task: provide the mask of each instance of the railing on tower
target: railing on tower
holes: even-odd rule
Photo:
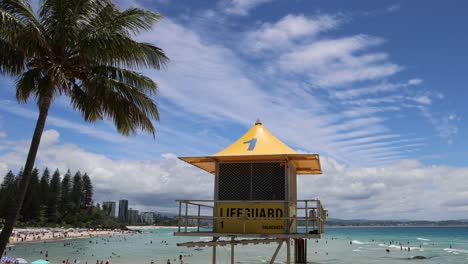
[[[309,236],[320,236],[324,231],[324,222],[327,217],[327,211],[323,209],[320,200],[299,200],[295,201],[273,200],[177,200],[179,205],[178,224],[178,231],[175,235],[213,234],[228,235],[231,233],[238,236],[247,236],[258,233],[252,231],[249,225],[263,223],[270,221],[274,223],[280,223],[285,229],[267,232],[271,235],[278,234],[287,235],[291,234]],[[278,208],[283,208],[285,213],[276,214],[272,210],[270,215],[261,215],[256,208],[264,206],[266,204],[273,204]],[[236,208],[233,211],[222,214],[215,212],[215,208],[218,209],[229,205]],[[228,231],[218,230],[226,223],[235,224],[238,228],[234,231]],[[255,214],[253,210],[257,210]]]

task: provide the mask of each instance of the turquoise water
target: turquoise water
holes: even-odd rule
[[[310,263],[425,263],[429,264],[442,263],[468,263],[468,227],[398,227],[334,228],[328,227],[322,240],[308,240],[308,259]],[[169,257],[173,264],[180,254],[184,255],[184,263],[202,264],[211,263],[211,248],[204,248],[200,250],[176,247],[176,243],[194,241],[209,240],[209,237],[174,237],[172,234],[175,229],[165,228],[163,229],[145,229],[142,234],[105,236],[97,238],[17,245],[7,252],[9,256],[22,257],[29,261],[45,257],[39,251],[48,251],[50,263],[58,263],[67,258],[73,263],[76,258],[77,262],[94,264],[98,260],[109,260],[111,264],[136,263],[150,263],[152,258],[157,263],[165,263]],[[262,245],[236,246],[236,263],[267,263],[276,248],[274,244]],[[219,247],[218,252],[218,263],[230,263],[230,247]],[[277,259],[277,263],[285,263],[285,246],[283,246]],[[425,260],[408,260],[414,256],[424,256],[430,258]],[[400,251],[399,242],[405,247],[410,247],[411,251]],[[390,253],[386,253],[385,249],[390,249]]]

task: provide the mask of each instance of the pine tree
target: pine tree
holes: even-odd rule
[[[5,175],[5,176],[1,185],[0,186],[0,218],[6,218],[6,217],[9,211],[10,212],[12,204],[13,204],[14,200],[15,193],[17,188],[17,180],[15,176],[11,170]]]
[[[83,193],[83,186],[82,177],[80,171],[77,171],[73,177],[73,184],[70,196],[71,198],[71,202],[73,205],[73,210],[74,208],[75,213],[79,213],[80,208],[81,208]]]
[[[59,170],[57,169],[52,176],[49,187],[49,192],[47,204],[46,209],[46,215],[47,221],[51,223],[55,223],[57,222],[59,218],[58,211],[59,203],[61,195],[61,182]]]
[[[45,169],[43,172],[40,182],[40,186],[41,192],[40,191],[41,199],[41,205],[44,206],[47,204],[49,192],[50,177],[50,173],[47,167]]]
[[[66,174],[64,176],[61,183],[61,191],[60,200],[59,211],[62,217],[62,218],[68,214],[70,210],[71,200],[71,173],[69,169]]]
[[[93,203],[93,188],[91,180],[89,176],[88,176],[86,172],[83,176],[83,200],[82,207],[87,208],[88,208],[92,207]]]
[[[37,168],[34,168],[31,174],[30,182],[28,188],[23,206],[21,210],[21,214],[23,218],[23,221],[39,221],[40,213],[40,199],[41,199],[40,195],[39,172]]]

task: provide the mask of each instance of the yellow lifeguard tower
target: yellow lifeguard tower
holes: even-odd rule
[[[178,246],[208,246],[213,247],[213,264],[216,264],[216,246],[231,245],[231,263],[234,263],[234,246],[240,244],[279,243],[269,263],[273,263],[281,247],[285,242],[287,249],[287,264],[291,263],[291,240],[294,239],[295,251],[295,263],[307,263],[307,238],[320,238],[324,230],[323,223],[327,216],[327,212],[323,208],[319,200],[297,200],[297,174],[321,174],[321,168],[318,154],[300,154],[289,147],[273,135],[258,120],[248,132],[227,148],[211,156],[191,157],[180,157],[180,159],[215,175],[214,200],[179,200],[178,230],[173,235],[180,236],[206,236],[213,237],[213,241],[191,242],[178,244]]]

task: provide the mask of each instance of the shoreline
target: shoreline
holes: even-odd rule
[[[126,227],[130,230],[139,229],[161,229],[165,228],[170,229],[176,229],[179,227],[177,226],[157,226],[150,225],[146,226],[128,226]],[[197,228],[197,226],[187,226],[187,228]],[[186,227],[184,226],[185,227],[181,227],[181,229]],[[201,226],[200,228],[202,228]]]
[[[80,229],[74,229],[72,232],[71,229],[62,230],[54,228],[50,229],[44,228],[22,228],[20,229],[15,229],[10,237],[10,242],[7,244],[10,246],[22,244],[26,244],[46,242],[50,242],[72,240],[76,239],[98,237],[104,236],[121,235],[132,234],[136,232],[129,230],[102,230]]]

